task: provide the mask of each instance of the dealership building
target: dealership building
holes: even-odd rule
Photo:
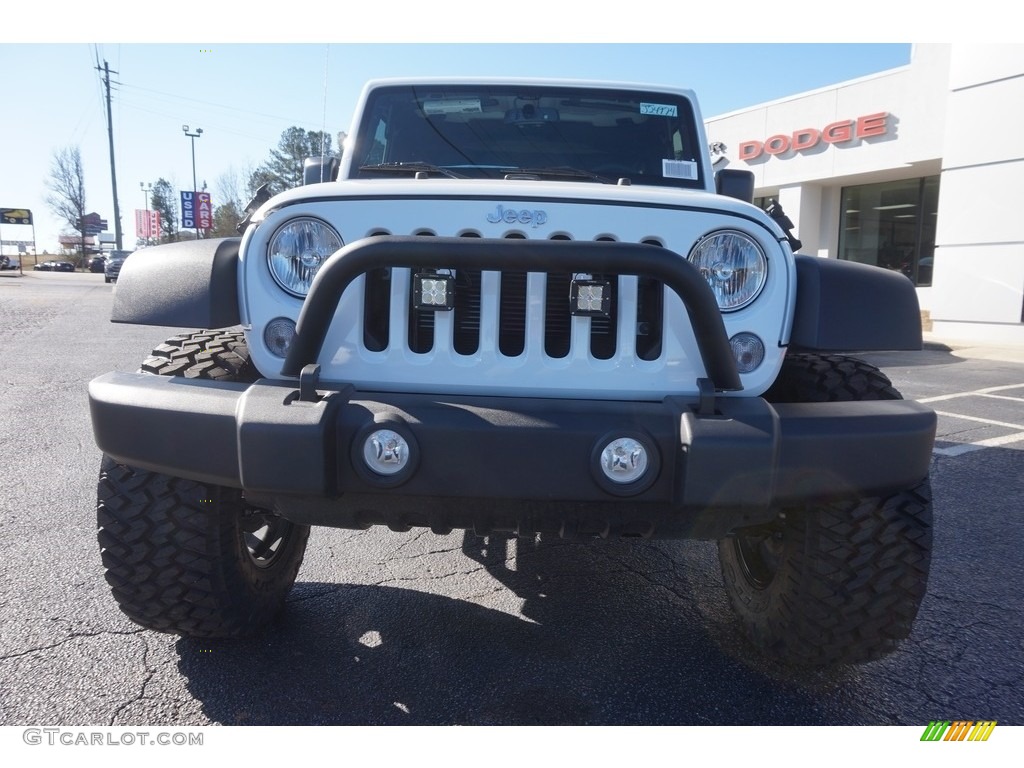
[[[902,272],[915,283],[926,324],[941,338],[992,343],[1024,343],[1024,132],[1017,123],[1024,115],[1024,46],[1003,45],[915,44],[909,65],[711,118],[705,123],[715,167],[752,170],[759,204],[776,199],[793,222],[805,254],[869,263]],[[865,312],[871,312],[872,296],[864,296]]]

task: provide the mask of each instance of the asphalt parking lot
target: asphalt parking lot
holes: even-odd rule
[[[92,441],[85,391],[88,380],[109,370],[134,370],[143,356],[175,329],[110,325],[111,290],[101,275],[28,273],[22,278],[0,280],[0,375],[5,395],[0,445],[7,480],[0,488],[0,527],[8,552],[0,561],[0,725],[414,724],[903,725],[926,726],[931,719],[989,719],[1024,726],[1024,612],[1019,595],[1024,545],[1024,351],[933,343],[923,352],[864,355],[886,372],[907,397],[924,401],[939,412],[939,434],[931,471],[935,503],[935,548],[929,588],[911,640],[891,657],[859,667],[813,673],[781,667],[747,646],[726,602],[713,542],[609,541],[575,544],[465,535],[316,529],[282,622],[260,638],[242,642],[199,642],[142,630],[123,617],[108,593],[95,539],[95,479],[100,456]]]

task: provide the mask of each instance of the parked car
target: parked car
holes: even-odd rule
[[[124,260],[133,252],[127,251],[111,251],[106,258],[104,272],[106,283],[116,282]]]
[[[107,261],[106,257],[102,255],[98,255],[91,258],[88,262],[88,268],[91,273],[101,273],[105,272],[106,261]]]
[[[0,256],[0,270],[16,270],[20,268],[21,264],[19,255],[13,257],[4,255],[6,256]]]
[[[49,261],[38,264],[34,266],[34,271],[70,272],[75,272],[75,267],[72,263],[65,261]]]

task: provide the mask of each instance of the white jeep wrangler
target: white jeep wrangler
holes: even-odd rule
[[[740,170],[714,173],[694,94],[675,88],[570,81],[409,79],[371,82],[364,92],[343,158],[307,160],[305,185],[251,205],[242,239],[203,240],[151,248],[127,261],[119,277],[112,321],[200,329],[161,344],[136,373],[109,373],[89,384],[92,420],[103,459],[98,493],[99,541],[113,595],[129,618],[147,628],[193,636],[241,636],[261,629],[280,609],[299,569],[311,525],[493,531],[573,537],[674,537],[718,539],[725,588],[753,643],[789,663],[821,665],[875,660],[908,636],[925,591],[931,551],[929,468],[936,415],[899,395],[880,371],[843,351],[920,348],[921,330],[915,289],[904,276],[860,264],[795,255],[790,221],[752,206],[753,176]]]

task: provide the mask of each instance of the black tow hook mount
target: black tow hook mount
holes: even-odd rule
[[[301,370],[299,376],[299,401],[306,402],[318,402],[320,399],[317,389],[319,383],[320,369],[319,364],[307,364]]]
[[[702,416],[712,416],[716,414],[715,401],[715,386],[711,379],[707,378],[697,378],[697,384],[699,400],[697,413]]]

